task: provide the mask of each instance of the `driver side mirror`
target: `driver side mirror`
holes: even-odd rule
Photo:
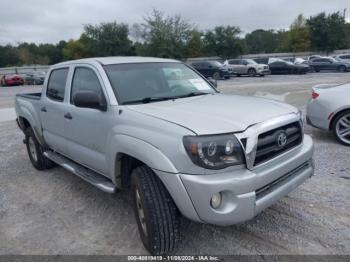
[[[208,78],[208,80],[216,89],[217,87],[217,80],[212,78]]]
[[[75,106],[83,108],[87,108],[96,109],[103,111],[107,111],[107,106],[105,101],[100,99],[99,95],[95,92],[91,91],[79,91],[74,94],[73,98],[73,102]]]

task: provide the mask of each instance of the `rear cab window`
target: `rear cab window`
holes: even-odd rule
[[[64,98],[67,79],[69,68],[59,68],[61,69],[56,69],[52,70],[49,79],[47,87],[46,95],[49,99],[60,102],[63,102]]]

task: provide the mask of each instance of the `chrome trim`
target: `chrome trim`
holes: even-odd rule
[[[258,141],[258,136],[261,134],[271,130],[300,120],[300,115],[296,112],[274,118],[251,126],[241,133],[235,133],[235,135],[241,143],[241,139],[247,139],[246,146],[244,149],[247,167],[249,170],[253,170],[258,167],[271,161],[285,154],[290,152],[294,149],[299,148],[303,142],[298,146],[291,149],[263,163],[254,166]],[[304,135],[301,136],[304,137]]]

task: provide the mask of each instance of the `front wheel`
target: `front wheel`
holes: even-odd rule
[[[350,146],[350,110],[347,110],[340,114],[336,116],[336,117],[333,122],[333,126],[332,127],[333,133],[338,141],[343,144],[347,146]]]
[[[131,178],[131,186],[133,198],[135,215],[141,239],[146,249],[153,255],[160,255],[169,253],[174,249],[178,238],[178,224],[179,217],[177,208],[170,195],[161,181],[149,167],[145,166],[139,166],[132,171]]]
[[[251,78],[252,77],[256,75],[256,70],[252,68],[248,70],[248,74]]]
[[[345,72],[346,71],[346,67],[344,66],[339,66],[338,71],[341,72]]]
[[[54,166],[54,163],[43,155],[44,151],[43,147],[40,145],[36,137],[32,128],[28,127],[25,132],[25,141],[28,154],[31,162],[34,167],[39,170],[42,170],[50,168]]]
[[[213,77],[213,79],[218,80],[220,79],[220,73],[218,72],[214,72]]]

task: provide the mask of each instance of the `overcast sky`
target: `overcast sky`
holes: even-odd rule
[[[233,25],[238,26],[246,33],[259,28],[268,29],[281,29],[288,28],[296,16],[301,13],[307,16],[313,15],[323,11],[332,12],[348,8],[347,21],[350,17],[350,0],[231,0],[110,0],[0,0],[0,44],[27,42],[43,43],[44,42],[55,43],[61,40],[68,40],[72,38],[78,38],[82,31],[84,24],[93,24],[114,21],[132,24],[142,22],[144,17],[151,13],[153,6],[169,15],[179,14],[189,22],[196,25],[201,29],[210,29],[217,25]]]

